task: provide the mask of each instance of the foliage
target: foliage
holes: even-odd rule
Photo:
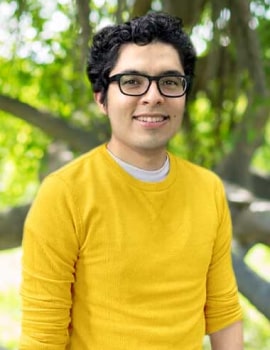
[[[34,129],[28,124],[22,121],[0,113],[0,123],[1,127],[0,132],[0,192],[1,196],[0,205],[0,209],[6,206],[11,206],[25,202],[28,202],[33,195],[35,191],[37,184],[40,161],[43,155],[44,151],[43,151],[48,142],[47,138],[38,130]]]
[[[270,174],[270,119],[267,125],[266,124],[265,133],[265,141],[264,145],[260,146],[255,153],[254,156],[252,164],[254,168],[259,169],[262,173],[269,174]]]

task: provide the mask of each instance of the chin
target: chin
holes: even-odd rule
[[[137,144],[136,148],[139,149],[147,151],[161,151],[167,148],[168,141],[167,140],[163,142],[146,142],[138,144]]]

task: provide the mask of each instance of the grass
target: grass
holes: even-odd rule
[[[20,331],[20,318],[21,320],[19,290],[21,281],[20,276],[21,248],[14,249],[0,252],[0,265],[1,269],[0,290],[0,348],[2,346],[9,350],[17,350],[18,346]],[[261,314],[241,295],[241,301],[244,312],[244,328],[245,350],[270,350],[270,322]],[[259,274],[264,278],[270,282],[270,249],[258,244],[248,254],[245,261]],[[205,341],[204,350],[210,349],[209,342],[206,336]]]

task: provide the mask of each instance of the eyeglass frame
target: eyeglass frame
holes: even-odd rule
[[[152,81],[156,81],[158,90],[161,95],[165,97],[173,98],[177,98],[181,97],[186,94],[189,84],[189,76],[180,74],[181,73],[173,73],[163,74],[156,76],[151,76],[146,74],[135,72],[126,72],[122,73],[116,74],[110,77],[109,78],[109,84],[113,82],[117,82],[118,84],[119,89],[121,93],[127,96],[136,97],[142,96],[148,92],[150,87],[152,83]],[[121,78],[126,75],[139,76],[144,77],[148,79],[148,86],[146,90],[142,93],[138,94],[130,94],[123,91],[121,85]],[[185,87],[183,92],[179,95],[168,95],[163,93],[159,85],[160,79],[161,79],[166,77],[177,77],[182,78],[185,83]]]

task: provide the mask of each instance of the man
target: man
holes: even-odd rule
[[[201,350],[204,333],[209,333],[213,350],[243,350],[242,340],[241,317],[237,288],[231,262],[231,229],[230,218],[221,181],[213,173],[174,156],[166,151],[166,145],[179,129],[183,116],[188,92],[194,75],[195,53],[189,38],[183,31],[180,19],[161,13],[152,13],[121,25],[106,27],[95,35],[88,60],[87,71],[100,109],[108,116],[111,126],[111,137],[108,143],[100,146],[47,177],[43,184],[26,220],[23,243],[22,332],[20,349],[133,350]]]

